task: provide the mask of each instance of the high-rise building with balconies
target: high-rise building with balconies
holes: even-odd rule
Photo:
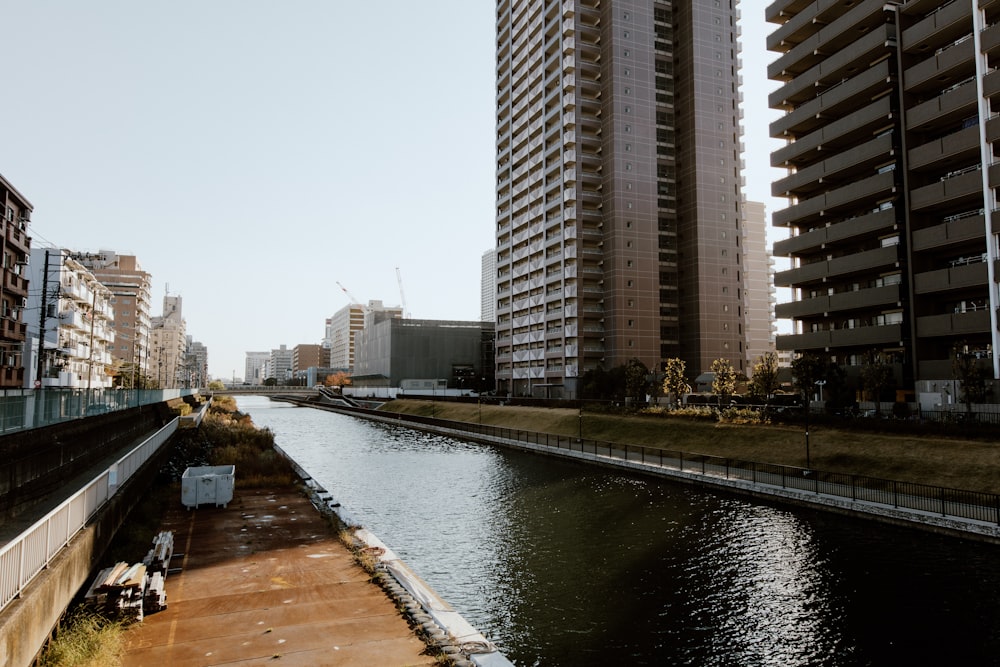
[[[31,240],[26,234],[33,206],[0,174],[0,242],[2,246],[2,261],[0,289],[0,388],[21,387],[25,380],[25,372],[23,355],[26,336],[26,324],[23,317],[29,286],[26,276],[28,261],[31,250]]]
[[[773,224],[790,230],[791,237],[775,244],[775,255],[791,258],[792,268],[777,274],[775,284],[793,289],[793,301],[778,305],[778,316],[794,320],[795,332],[778,338],[778,349],[819,354],[847,368],[849,376],[857,377],[868,353],[878,352],[893,363],[898,388],[937,396],[955,379],[950,358],[957,341],[1000,378],[996,349],[998,343],[995,214],[1000,168],[994,164],[1000,124],[991,108],[1000,98],[1000,1],[866,0],[847,4],[778,0],[766,9],[766,19],[778,25],[768,38],[768,48],[779,53],[767,73],[781,84],[770,96],[770,106],[786,113],[771,125],[771,135],[788,143],[772,154],[772,165],[788,169],[788,175],[773,184],[773,195],[788,198],[788,207],[772,214]]]
[[[666,358],[681,357],[693,376],[723,357],[745,372],[742,240],[743,235],[738,6],[737,0],[497,0],[496,372],[498,390],[518,395],[578,397],[580,379],[588,370],[616,367],[634,358],[656,370]]]
[[[131,371],[137,375],[149,375],[151,312],[151,298],[152,291],[151,274],[143,270],[137,258],[131,255],[121,255],[111,250],[101,250],[97,252],[73,252],[73,258],[84,266],[101,282],[112,291],[115,316],[113,327],[115,338],[111,354],[126,372]]]

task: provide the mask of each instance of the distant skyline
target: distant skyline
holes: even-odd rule
[[[6,6],[0,56],[8,64],[0,126],[5,136],[0,172],[33,203],[32,244],[135,255],[153,278],[153,313],[158,315],[165,293],[182,297],[188,335],[208,347],[209,374],[222,380],[243,376],[246,352],[321,342],[325,319],[351,302],[337,281],[359,300],[401,305],[397,266],[411,318],[479,320],[481,253],[494,245],[494,3],[458,1],[359,3],[237,1],[137,3],[120,0],[83,3],[55,0]],[[763,6],[742,4],[746,198],[765,202],[769,214],[778,206],[770,192],[768,123],[766,65],[774,56],[764,51]]]

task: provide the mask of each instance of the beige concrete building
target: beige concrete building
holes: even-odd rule
[[[72,257],[84,266],[113,293],[112,302],[115,307],[115,320],[112,325],[115,337],[111,355],[118,364],[132,365],[142,374],[150,376],[149,358],[150,346],[151,275],[143,270],[137,258],[131,255],[121,255],[109,250],[101,250],[95,253],[75,252]]]
[[[777,55],[767,73],[781,85],[770,96],[770,106],[785,113],[771,125],[771,135],[788,143],[772,154],[772,165],[788,169],[788,175],[773,184],[773,195],[788,198],[788,207],[773,214],[773,224],[790,230],[791,237],[775,245],[775,255],[791,258],[793,268],[777,273],[776,285],[793,289],[793,301],[778,305],[778,316],[794,320],[795,332],[778,338],[779,349],[820,354],[845,367],[856,379],[866,353],[876,351],[893,361],[898,388],[939,395],[928,403],[940,403],[942,387],[954,379],[949,355],[956,341],[963,341],[995,378],[1000,377],[997,280],[996,187],[1000,186],[1000,171],[995,162],[1000,125],[992,106],[1000,102],[1000,1],[948,2],[924,0],[829,3],[779,0],[767,6],[766,19],[776,24],[766,43]]]
[[[773,281],[774,273],[774,261],[768,247],[766,238],[767,220],[764,204],[760,202],[744,201],[745,221],[743,243],[745,282],[744,303],[747,339],[746,345],[747,375],[751,375],[754,364],[766,353],[775,351],[776,324],[775,317],[776,292]]]
[[[182,314],[182,297],[166,295],[163,300],[162,314],[152,318],[150,334],[150,377],[159,388],[177,388],[183,386],[186,380],[185,368],[186,354],[186,323]]]
[[[721,356],[743,371],[746,360],[741,245],[743,234],[738,9],[732,0],[498,0],[497,7],[496,370],[498,389],[517,395],[576,397],[580,376],[600,366],[609,369],[635,358],[657,369],[665,358],[680,356],[694,375]]]
[[[381,300],[370,300],[367,305],[353,303],[342,308],[326,321],[326,329],[324,339],[324,346],[330,349],[329,368],[353,371],[355,363],[355,334],[366,326],[366,321],[374,315],[403,318],[403,307],[386,307]]]

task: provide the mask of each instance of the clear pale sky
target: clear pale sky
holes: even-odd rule
[[[210,375],[224,379],[243,375],[245,352],[321,342],[325,319],[350,302],[338,281],[359,301],[401,305],[396,267],[400,269],[407,312],[416,319],[480,319],[480,255],[494,245],[494,3],[481,0],[350,2],[346,0],[147,0],[23,0],[4,3],[0,62],[4,63],[4,92],[0,109],[0,172],[33,204],[32,245],[134,254],[154,279],[153,316],[160,313],[164,293],[182,296],[188,335],[208,346]],[[742,10],[747,198],[766,202],[770,213],[783,204],[770,199],[769,143],[766,66],[774,56],[764,51],[763,2],[743,1]]]

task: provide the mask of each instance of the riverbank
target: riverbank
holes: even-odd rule
[[[522,407],[427,401],[407,399],[392,401],[383,405],[381,410],[470,423],[478,423],[567,436],[580,436],[589,439],[659,448],[747,461],[806,467],[805,429],[778,425],[735,425],[653,415],[627,416],[582,412],[575,409]],[[901,436],[812,426],[809,435],[809,468],[828,472],[850,474],[987,493],[1000,493],[1000,445],[984,441],[911,436]]]

